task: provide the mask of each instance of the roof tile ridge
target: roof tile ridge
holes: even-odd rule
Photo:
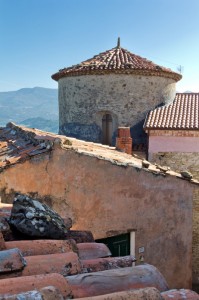
[[[165,105],[163,110],[164,116],[164,122],[161,123],[164,123],[160,126],[162,127],[166,126],[164,127],[168,128],[170,127],[170,123],[172,111],[172,107],[169,103],[169,105]],[[168,117],[167,115],[168,113]]]
[[[164,109],[160,110],[160,115],[162,119],[160,119],[160,125],[161,123],[163,124],[159,126],[161,127],[160,128],[165,126],[167,127],[168,119],[171,120],[170,119],[171,112],[170,106],[166,106],[166,105],[162,107]],[[167,110],[169,114],[169,117],[167,120],[166,115],[166,114]]]
[[[174,101],[173,110],[173,117],[174,115],[172,122],[172,126],[170,126],[175,128],[176,129],[179,125],[180,127],[179,123],[179,119],[177,117],[179,116],[180,110],[180,102],[181,102],[177,96],[176,94]]]
[[[155,121],[157,125],[155,126],[158,127],[159,127],[159,120],[161,120],[161,115],[162,117],[163,110],[157,110],[155,114]]]
[[[189,110],[190,112],[189,105],[189,98],[188,94],[183,94],[185,95],[182,95],[181,99],[177,100],[179,101],[179,109],[180,113],[179,116],[180,118],[179,117],[180,124],[179,122],[178,127],[182,127],[184,130],[187,126],[187,121],[189,121]]]
[[[190,127],[193,129],[195,125],[195,113],[191,114],[192,110],[194,113],[194,109],[196,104],[195,94],[194,97],[191,99],[190,104]]]
[[[111,54],[111,56],[109,56],[108,66],[106,67],[112,67],[114,64],[114,59],[113,59],[116,55],[116,50],[119,48],[116,47],[110,50],[114,50]]]

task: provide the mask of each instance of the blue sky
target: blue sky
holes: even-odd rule
[[[177,90],[182,92],[188,90],[199,92],[199,0],[0,0],[0,91],[16,90],[22,88],[39,86],[53,88],[57,88],[57,83],[51,79],[51,75],[60,69],[78,63],[106,50],[110,49],[116,46],[118,35],[121,39],[121,46],[160,65],[172,68],[175,72],[180,65],[183,71],[183,79],[177,84]]]

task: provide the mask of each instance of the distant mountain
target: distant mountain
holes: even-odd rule
[[[29,127],[33,127],[45,130],[54,132],[58,132],[58,93],[57,89],[51,89],[39,87],[33,88],[24,88],[16,91],[6,92],[0,92],[0,126],[5,126],[9,122],[14,122],[18,124],[23,124]]]
[[[21,122],[20,121],[20,125],[27,126],[25,127],[35,128],[46,131],[51,132],[58,133],[59,127],[58,120],[49,120],[39,117],[35,117],[37,118],[30,118],[25,120]]]

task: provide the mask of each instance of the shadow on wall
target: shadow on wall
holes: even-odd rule
[[[133,141],[133,145],[137,145],[142,144],[147,145],[147,135],[144,131],[143,129],[144,121],[146,120],[143,120],[141,121],[135,125],[131,127],[130,128],[131,138],[132,136]]]
[[[67,123],[59,129],[59,134],[65,135],[69,137],[77,138],[78,139],[87,141],[92,142],[100,143],[102,139],[102,131],[100,127],[96,124],[95,123],[87,125],[78,123]]]
[[[118,119],[117,115],[112,112],[108,110],[101,110],[103,111],[99,111],[95,114],[94,119],[95,123],[98,125],[101,130],[101,138],[99,142],[100,143],[111,146],[115,146],[116,141],[116,137],[118,125]]]
[[[95,119],[96,122],[91,124],[69,123],[66,124],[60,128],[59,133],[67,136],[90,142],[100,143],[112,146],[115,146],[116,142],[117,132],[118,125],[117,118],[114,114],[110,114],[106,112],[99,112]],[[142,144],[147,145],[147,135],[143,129],[144,119],[137,124],[130,128],[131,136],[133,140],[133,145],[137,145]]]

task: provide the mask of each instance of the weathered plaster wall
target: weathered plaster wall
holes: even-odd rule
[[[96,238],[101,238],[129,230],[136,230],[136,255],[139,259],[138,248],[145,246],[145,261],[156,266],[165,276],[171,288],[187,288],[191,286],[192,276],[191,272],[192,254],[192,186],[189,182],[170,176],[155,175],[148,171],[130,166],[125,167],[116,165],[108,161],[78,153],[73,150],[68,150],[57,148],[47,155],[36,156],[22,164],[18,164],[0,173],[0,187],[3,199],[13,191],[37,195],[49,204],[63,216],[69,215],[74,220],[74,229],[91,230]]]
[[[150,161],[157,163],[161,165],[165,165],[170,166],[172,170],[179,171],[177,172],[187,170],[192,173],[195,179],[199,180],[199,148],[197,152],[162,152],[150,154]],[[194,190],[193,205],[193,246],[192,244],[193,252],[193,259],[192,263],[193,267],[193,284],[199,292],[199,228],[199,188],[195,186]]]
[[[106,75],[90,75],[67,77],[59,79],[59,127],[60,133],[70,136],[89,141],[102,142],[102,118],[105,113],[111,113],[113,118],[113,145],[115,140],[116,130],[118,126],[128,126],[132,127],[131,132],[134,143],[141,143],[145,139],[145,135],[143,131],[143,123],[147,113],[158,105],[173,101],[175,94],[175,84],[174,80],[167,78],[152,76],[147,76],[116,74],[110,74]]]

